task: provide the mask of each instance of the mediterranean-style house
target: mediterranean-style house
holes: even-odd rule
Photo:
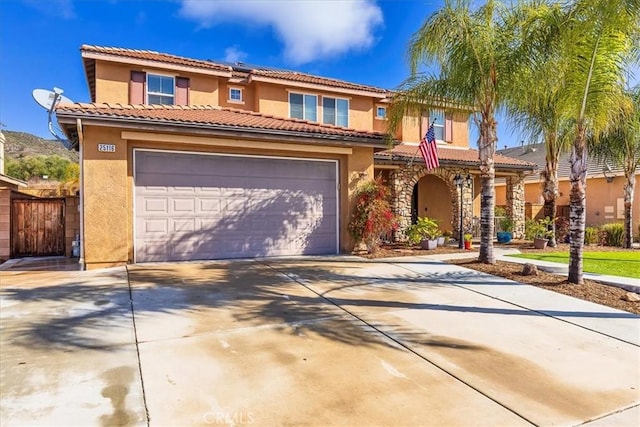
[[[626,180],[624,173],[621,167],[603,162],[594,157],[587,158],[586,213],[586,226],[597,226],[614,222],[624,222],[624,187]],[[558,176],[559,192],[557,202],[557,216],[569,219],[570,168],[569,153],[560,154],[558,162]],[[540,175],[536,174],[525,177],[525,190],[526,216],[532,218],[542,218],[544,200],[541,194],[543,180]],[[545,168],[545,146],[539,143],[504,149],[497,151],[502,155],[537,164],[540,171]],[[640,223],[640,185],[635,185],[632,209],[633,214],[632,221],[633,235],[637,235]],[[498,205],[506,203],[506,183],[496,182],[496,199]]]
[[[80,49],[92,102],[57,105],[57,121],[81,155],[81,261],[88,269],[137,262],[339,253],[353,250],[347,226],[353,207],[353,195],[360,183],[381,174],[393,188],[395,212],[400,216],[401,229],[411,223],[412,217],[426,215],[437,218],[444,229],[457,231],[461,213],[465,230],[470,229],[473,218],[479,216],[478,152],[469,148],[469,114],[428,107],[414,117],[406,117],[392,149],[385,140],[387,107],[393,93],[385,89],[292,71],[187,58],[158,52],[84,45]],[[517,236],[524,231],[524,179],[536,166],[523,160],[495,155],[496,175],[506,179],[507,211],[515,220]],[[440,168],[428,172],[417,151],[417,145],[433,118],[439,147]],[[468,179],[470,186],[453,184],[456,174]]]

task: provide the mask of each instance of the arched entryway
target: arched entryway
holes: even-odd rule
[[[442,230],[451,230],[458,236],[460,205],[460,190],[454,183],[453,179],[457,173],[468,175],[468,170],[459,169],[439,168],[428,172],[422,163],[413,165],[395,170],[390,174],[390,182],[392,189],[394,210],[399,219],[399,231],[396,235],[396,239],[401,240],[405,239],[403,231],[412,223],[412,216],[427,216],[438,219]],[[470,231],[473,206],[473,197],[471,189],[465,188],[463,192],[463,204],[462,208],[463,218],[463,231]],[[417,202],[414,208],[414,190],[417,183],[418,187],[416,192]]]
[[[431,174],[427,174],[420,178],[414,186],[412,194],[412,206],[415,211],[412,216],[412,222],[419,217],[427,216],[437,221],[442,231],[453,232],[453,221],[454,217],[453,208],[451,201],[451,189],[441,177]]]

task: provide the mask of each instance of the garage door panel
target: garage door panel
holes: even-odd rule
[[[153,152],[136,150],[135,187],[136,261],[155,261],[337,253],[337,233],[336,162],[256,157],[237,157],[193,154]]]

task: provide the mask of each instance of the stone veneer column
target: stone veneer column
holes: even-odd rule
[[[395,170],[390,173],[390,184],[392,192],[392,206],[394,213],[398,216],[399,224],[399,230],[394,236],[394,241],[402,241],[407,240],[404,231],[411,223],[412,197],[415,184],[424,176],[430,173],[440,178],[446,183],[449,188],[451,195],[453,210],[453,217],[457,219],[453,229],[457,229],[459,222],[458,209],[459,199],[459,195],[453,182],[456,171],[440,168],[428,172],[422,163],[415,163],[409,167],[405,167]],[[463,199],[465,207],[465,228],[470,229],[472,210],[472,196],[470,191],[466,191]]]
[[[506,212],[507,216],[512,218],[514,223],[513,236],[514,238],[519,239],[523,238],[525,229],[525,199],[524,176],[521,172],[516,176],[512,176],[506,177]]]

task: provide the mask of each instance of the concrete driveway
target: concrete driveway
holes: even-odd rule
[[[95,272],[51,273],[1,272],[2,310],[1,424],[184,425],[532,425],[640,425],[640,317],[424,258],[405,258],[371,262],[353,257],[320,257],[316,258],[138,265]]]

